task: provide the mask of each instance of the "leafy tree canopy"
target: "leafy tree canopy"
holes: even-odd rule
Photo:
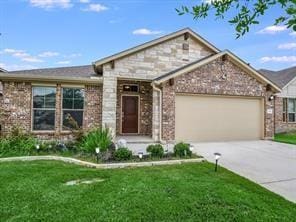
[[[188,6],[180,6],[182,7],[176,10],[179,15],[190,14],[192,15],[194,19],[206,18],[212,10],[214,12],[216,19],[224,19],[227,13],[232,9],[236,9],[237,11],[233,17],[227,21],[231,24],[235,26],[236,36],[238,38],[249,32],[250,26],[254,25],[259,24],[259,18],[263,16],[267,10],[271,9],[272,7],[279,6],[283,9],[283,15],[279,16],[274,19],[274,24],[276,25],[283,24],[292,30],[296,31],[296,0],[203,0],[201,4],[190,7]]]

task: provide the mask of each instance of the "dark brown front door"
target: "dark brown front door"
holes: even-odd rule
[[[138,97],[136,96],[122,96],[122,133],[138,133]]]

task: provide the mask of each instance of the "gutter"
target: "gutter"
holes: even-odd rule
[[[40,76],[24,75],[18,74],[16,75],[4,73],[0,73],[0,80],[20,81],[29,82],[54,82],[76,83],[86,83],[95,84],[102,83],[103,81],[103,79],[98,77],[83,78],[75,77],[70,77],[50,76]]]
[[[159,105],[159,120],[160,124],[159,129],[159,142],[164,144],[167,142],[163,140],[162,139],[162,90],[160,88],[156,87],[155,83],[152,82],[151,84],[154,90],[158,91],[160,96]]]

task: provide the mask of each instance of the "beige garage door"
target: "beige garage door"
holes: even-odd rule
[[[193,141],[197,142],[216,141],[247,140],[261,139],[263,134],[263,105],[261,99],[257,99],[233,97],[211,96],[183,95],[176,95],[176,109],[175,124],[176,141]]]

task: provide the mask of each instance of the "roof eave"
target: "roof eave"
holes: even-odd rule
[[[60,77],[56,76],[52,77],[41,76],[25,75],[17,74],[19,75],[14,75],[10,74],[0,73],[0,82],[1,80],[14,81],[33,82],[53,82],[74,83],[97,84],[99,84],[103,82],[103,80],[101,77],[85,78],[65,77]]]

